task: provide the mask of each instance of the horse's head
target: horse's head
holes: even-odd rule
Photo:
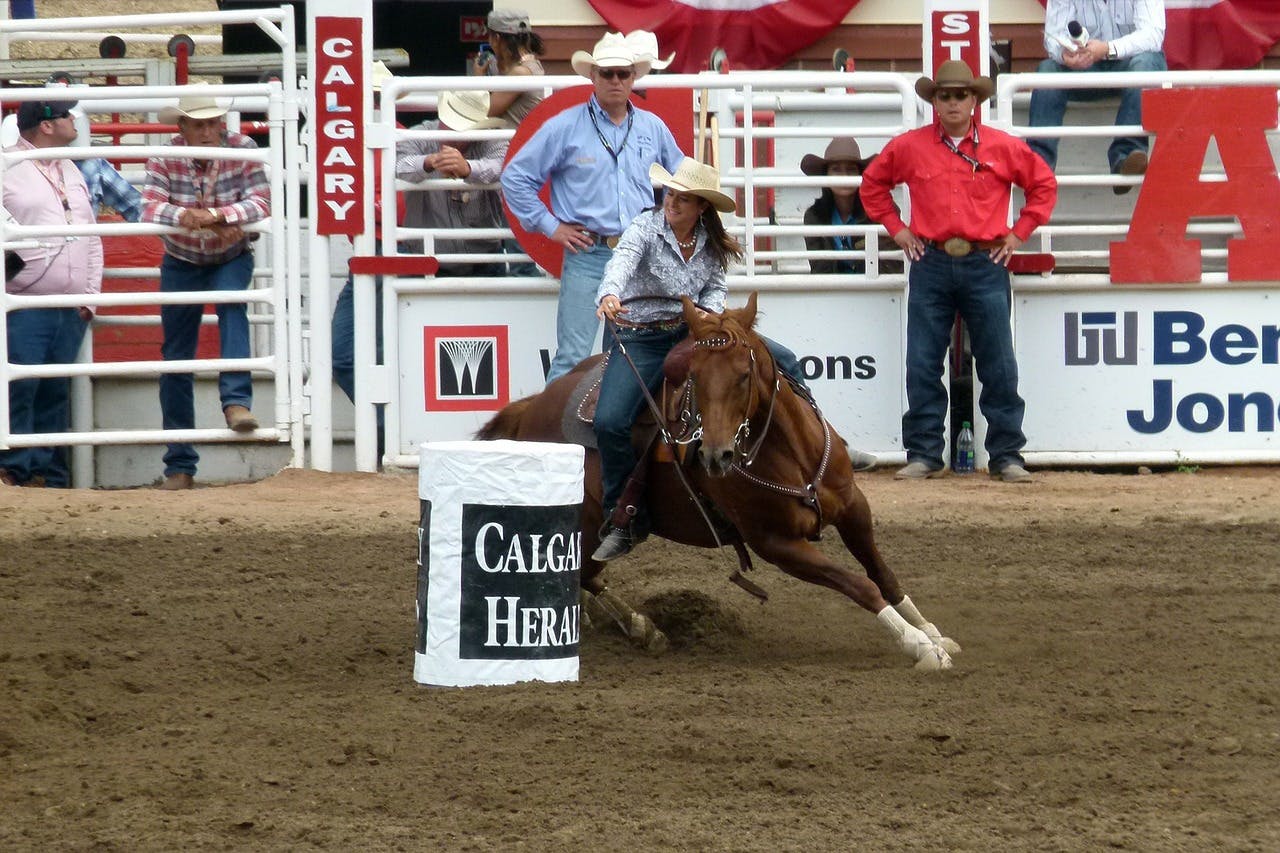
[[[685,318],[695,342],[688,375],[694,384],[702,432],[698,458],[712,476],[725,476],[750,433],[750,419],[756,414],[761,402],[773,389],[773,369],[772,360],[759,336],[752,330],[756,316],[757,295],[753,292],[742,309],[726,309],[720,316],[701,312],[688,297],[682,297]]]

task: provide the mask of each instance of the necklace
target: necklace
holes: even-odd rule
[[[676,238],[677,245],[682,249],[692,249],[696,244],[696,234],[692,234],[687,242]]]

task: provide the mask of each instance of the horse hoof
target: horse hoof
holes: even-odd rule
[[[936,642],[949,656],[956,656],[960,654],[962,650],[960,645],[950,637],[942,637]]]
[[[940,671],[951,669],[953,664],[949,654],[939,646],[935,646],[926,651],[914,665],[915,670],[930,672]]]
[[[630,635],[634,644],[650,654],[662,654],[667,650],[669,643],[664,633],[647,617],[640,614],[635,614],[632,619]]]

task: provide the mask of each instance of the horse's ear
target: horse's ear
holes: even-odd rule
[[[754,328],[757,311],[757,301],[758,291],[752,291],[747,300],[747,302],[742,310],[742,324],[745,329],[750,329]]]
[[[682,295],[681,300],[683,307],[683,314],[686,323],[692,331],[696,334],[699,328],[702,320],[701,313],[693,301],[686,295]]]

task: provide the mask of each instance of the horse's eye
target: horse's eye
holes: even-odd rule
[[[750,374],[744,374],[739,378],[738,383],[740,386],[745,387],[749,384],[750,378]]]

